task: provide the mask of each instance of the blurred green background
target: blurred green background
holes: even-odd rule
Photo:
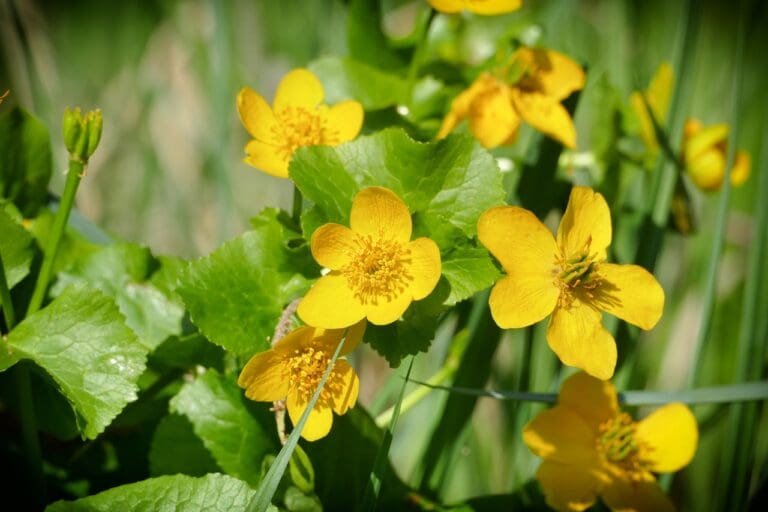
[[[79,191],[77,205],[83,215],[119,238],[148,245],[156,254],[201,255],[246,229],[248,219],[266,206],[291,207],[291,182],[264,175],[241,162],[247,135],[236,116],[235,97],[241,86],[249,85],[270,99],[282,74],[322,56],[348,54],[345,32],[347,3],[336,0],[229,1],[197,0],[135,2],[0,0],[0,90],[11,89],[9,100],[24,106],[51,126],[56,170],[54,190],[62,188],[66,158],[58,128],[65,106],[103,109],[105,134]],[[521,11],[497,18],[466,18],[461,41],[450,48],[472,65],[494,56],[494,40],[506,33],[567,54],[587,67],[588,81],[575,114],[580,146],[573,155],[586,160],[586,173],[609,182],[605,143],[616,142],[616,114],[625,111],[629,93],[645,87],[661,61],[675,62],[680,48],[684,3],[664,1],[530,0]],[[701,386],[732,383],[749,247],[758,229],[754,217],[768,89],[765,57],[768,51],[768,2],[753,3],[747,26],[742,97],[736,145],[753,155],[752,176],[744,187],[733,190],[726,234],[726,245],[718,273],[714,322],[698,382]],[[692,191],[692,206],[700,229],[688,236],[669,233],[656,271],[668,295],[665,315],[657,328],[639,339],[635,362],[648,389],[674,390],[686,387],[702,312],[702,291],[719,195]],[[519,440],[521,421],[538,408],[486,399],[480,401],[442,485],[442,497],[450,501],[482,494],[509,492],[531,476],[536,463]],[[710,123],[729,120],[738,20],[736,2],[691,2],[699,12],[696,51],[685,56],[693,86],[681,101],[682,114]],[[706,510],[720,460],[725,407],[696,407],[703,434],[697,459],[674,483],[673,491],[689,510]],[[420,461],[436,412],[447,396],[437,391],[403,416],[391,453],[401,477],[418,481]],[[525,343],[523,332],[509,333],[496,354],[487,386],[510,389],[519,378]],[[385,394],[391,371],[373,352],[362,352],[356,362],[363,383],[362,402],[380,410],[393,396]],[[394,38],[410,32],[424,1],[384,0],[384,29]],[[637,239],[622,250],[621,239],[636,237],[632,214],[637,196],[629,183],[615,215],[618,259],[629,259]],[[556,391],[558,383],[551,378],[557,363],[538,338],[529,372],[537,391]],[[414,378],[425,379],[439,369],[449,341],[438,338],[429,354],[417,357]],[[753,490],[764,480],[768,440],[764,434],[757,441]],[[516,158],[526,153],[525,135],[516,147],[498,154]],[[761,304],[765,304],[768,272],[762,271]],[[632,380],[625,372],[618,372],[618,384]],[[764,414],[757,433],[768,432]]]

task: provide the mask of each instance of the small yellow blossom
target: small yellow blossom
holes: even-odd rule
[[[644,94],[653,116],[662,127],[666,121],[674,80],[674,74],[669,63],[663,62],[659,67],[652,78],[647,90],[643,93],[636,91],[630,95],[630,104],[640,123],[640,136],[647,148],[653,153],[658,152],[659,146],[652,120],[642,96]]]
[[[603,196],[587,187],[574,187],[555,239],[550,231],[530,211],[514,206],[493,207],[480,216],[478,224],[478,238],[501,263],[507,275],[495,284],[489,299],[492,316],[501,328],[518,328],[533,324],[552,314],[546,335],[548,344],[564,364],[578,367],[601,379],[611,379],[615,368],[617,353],[614,337],[602,326],[601,311],[605,311],[644,329],[651,329],[661,317],[664,301],[664,291],[651,273],[636,265],[622,265],[605,262],[612,235],[610,212]]]
[[[465,10],[482,15],[493,15],[507,13],[517,10],[522,6],[523,0],[428,0],[429,4],[438,11],[451,14]]]
[[[581,511],[590,507],[599,496],[611,510],[643,512],[659,512],[674,511],[674,506],[657,483],[653,474],[677,471],[688,464],[694,456],[698,441],[698,430],[695,418],[689,409],[681,403],[670,403],[658,409],[638,423],[619,409],[615,389],[612,384],[579,372],[566,380],[561,389],[556,406],[537,415],[524,429],[523,439],[530,450],[543,459],[536,476],[544,492],[548,505],[560,511]]]
[[[263,97],[247,86],[238,93],[237,107],[242,123],[253,138],[245,147],[246,163],[274,176],[287,178],[289,162],[295,150],[300,147],[319,145],[335,146],[355,138],[360,131],[363,119],[363,109],[360,103],[351,100],[343,101],[331,107],[323,104],[324,91],[321,82],[307,69],[296,69],[287,74],[278,85],[272,108],[267,103]]]
[[[511,58],[509,65],[490,72],[484,72],[463,92],[454,99],[438,133],[437,138],[445,138],[463,119],[469,119],[470,130],[485,147],[492,148],[504,144],[510,144],[515,141],[520,123],[524,121],[570,148],[574,148],[576,144],[576,131],[570,115],[560,102],[573,92],[584,87],[585,76],[581,67],[563,54],[551,50],[524,48],[517,49]]]
[[[344,333],[344,330],[326,330],[303,326],[292,331],[280,340],[269,350],[254,355],[243,368],[238,380],[248,398],[255,401],[275,401],[285,399],[289,416],[294,425],[298,423],[314,393]],[[359,383],[356,373],[345,359],[337,359],[321,393],[306,422],[301,436],[311,442],[329,434],[333,419],[332,411],[341,416],[357,402]],[[341,356],[350,353],[361,341],[365,328],[365,321],[348,328]]]
[[[412,301],[422,299],[431,293],[440,278],[441,266],[439,247],[429,238],[419,238],[411,241],[412,223],[407,206],[389,189],[378,187],[369,187],[359,192],[354,199],[350,215],[350,228],[334,223],[325,224],[314,232],[311,239],[311,251],[316,261],[331,271],[319,279],[299,304],[298,314],[306,323],[327,328],[343,328],[366,318],[373,324],[382,325],[391,323],[400,318]]]
[[[683,142],[683,160],[687,173],[698,187],[707,191],[715,191],[721,187],[725,174],[727,143],[729,128],[727,124],[717,124],[705,127],[696,119],[688,119],[685,124]],[[731,185],[738,186],[742,184],[750,177],[751,160],[749,154],[743,151],[736,151],[734,164],[730,174]]]

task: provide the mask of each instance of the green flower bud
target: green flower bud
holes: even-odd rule
[[[100,109],[89,112],[87,116],[87,124],[88,142],[86,150],[87,156],[90,157],[95,151],[100,141],[103,123],[102,115]]]
[[[71,109],[67,108],[64,113],[62,125],[65,145],[69,153],[74,153],[82,131],[82,116],[79,108]]]

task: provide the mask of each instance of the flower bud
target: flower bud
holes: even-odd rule
[[[103,121],[101,111],[98,109],[88,112],[84,116],[79,108],[69,109],[65,110],[62,126],[65,145],[70,154],[70,158],[86,163],[88,159],[95,151],[99,143],[101,137]]]
[[[70,153],[74,153],[82,131],[82,116],[79,108],[72,109],[68,108],[65,111],[62,124],[65,146]]]
[[[86,151],[88,157],[90,157],[95,151],[100,141],[102,132],[103,120],[100,109],[97,109],[88,113],[87,118],[87,125],[88,141]]]

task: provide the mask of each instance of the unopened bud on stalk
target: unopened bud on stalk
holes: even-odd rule
[[[103,121],[100,109],[88,112],[84,117],[79,108],[71,109],[67,108],[64,114],[62,126],[65,145],[70,154],[70,158],[85,164],[89,158],[95,151],[99,143],[101,137]]]

